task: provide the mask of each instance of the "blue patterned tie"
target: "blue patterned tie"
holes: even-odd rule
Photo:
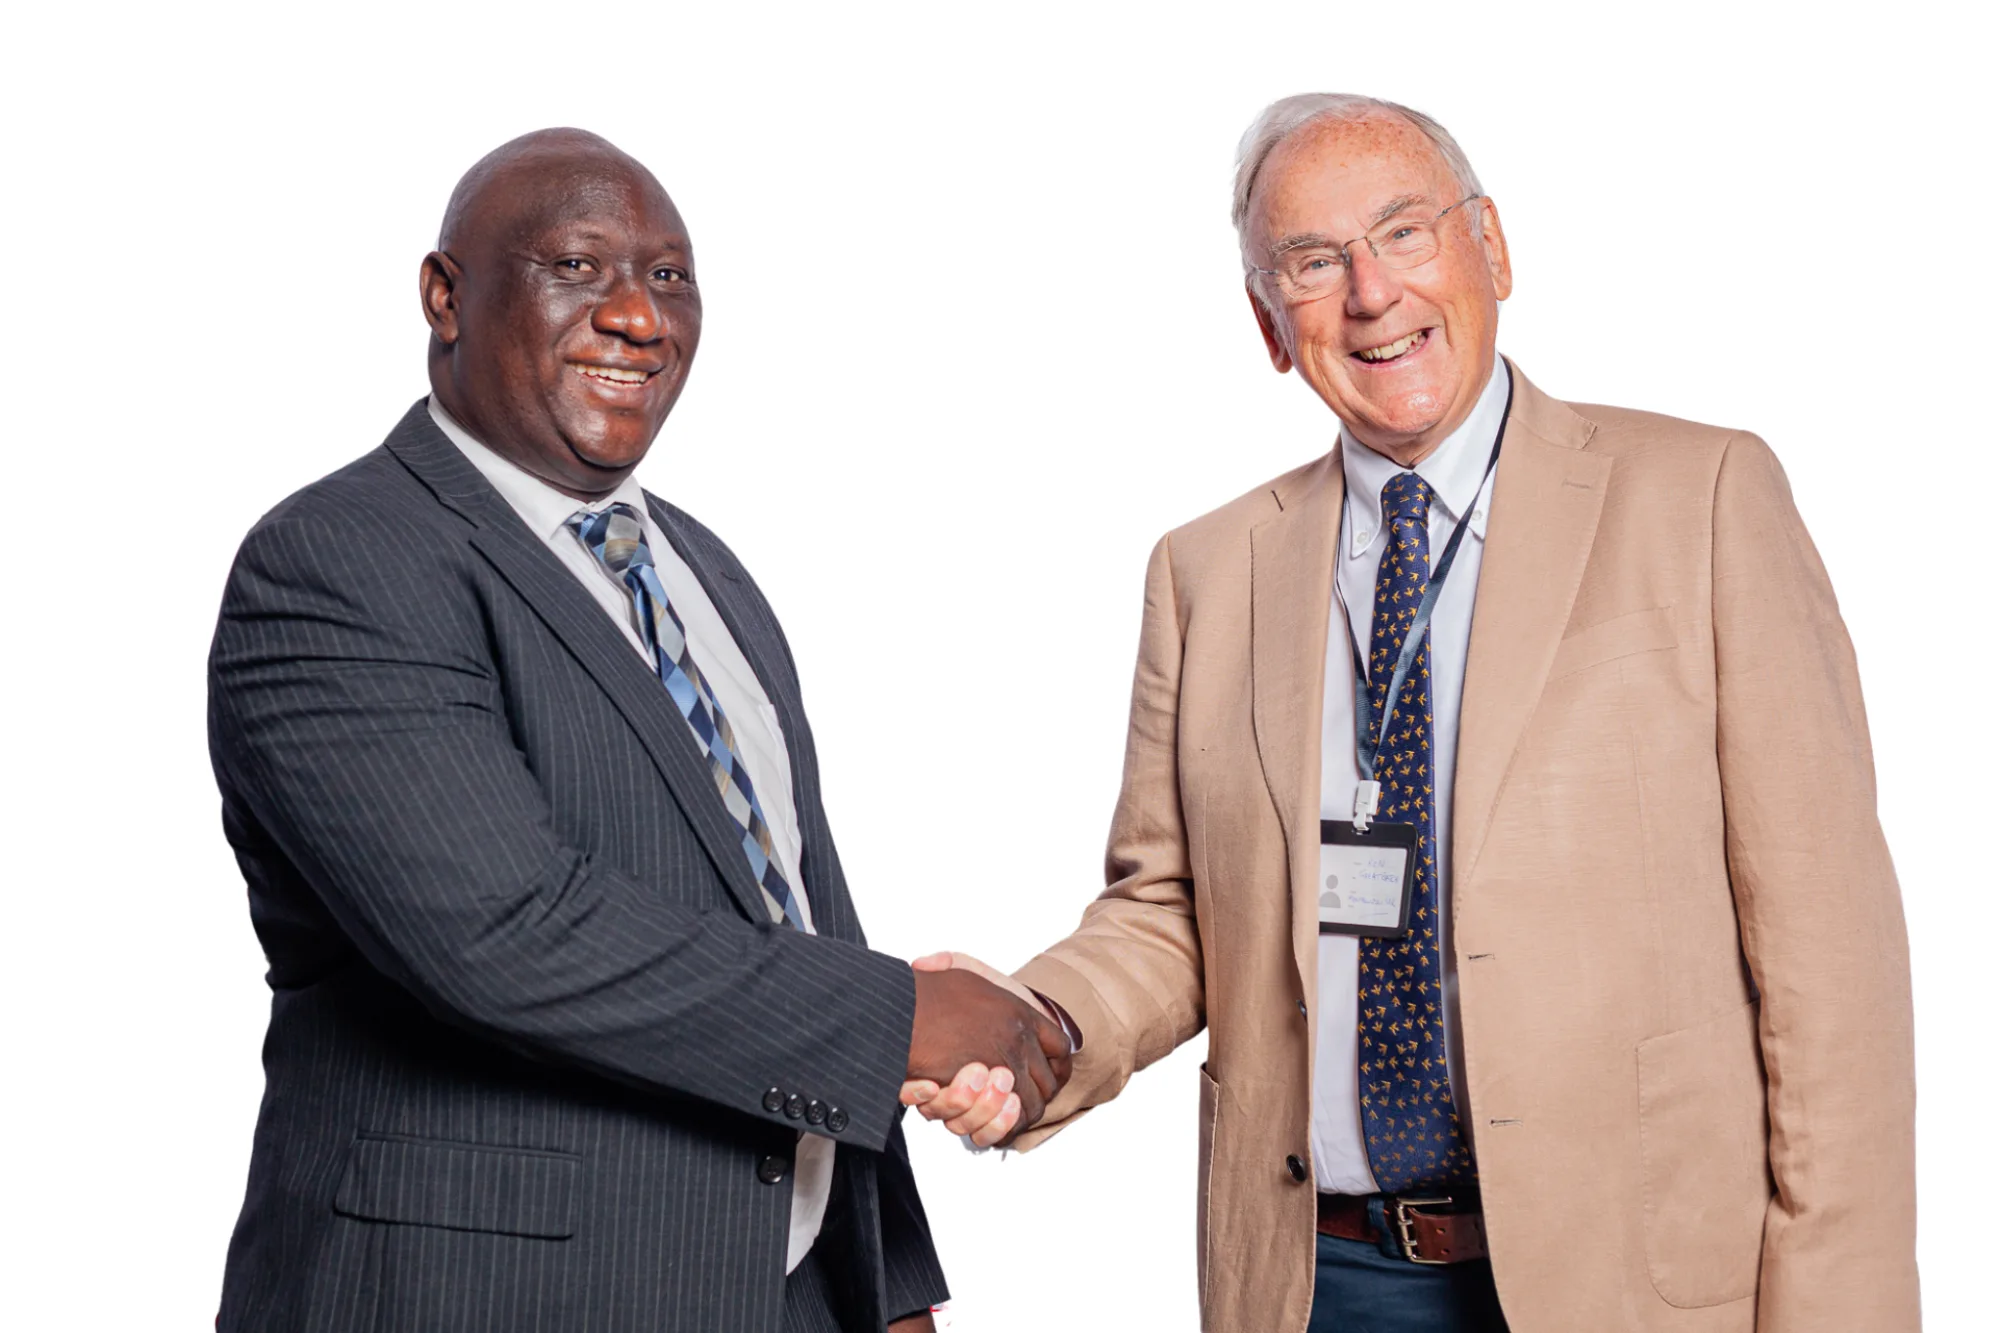
[[[743,829],[742,846],[765,897],[771,919],[804,930],[803,918],[793,891],[776,862],[770,829],[750,777],[735,744],[732,728],[689,651],[683,624],[672,607],[657,572],[639,513],[631,506],[620,501],[595,514],[580,510],[567,524],[585,546],[630,592],[641,633],[655,660],[657,672],[700,743],[725,806]]]
[[[1382,739],[1372,775],[1382,786],[1380,822],[1416,824],[1419,832],[1409,931],[1400,938],[1360,938],[1358,1068],[1364,1131],[1371,1167],[1379,1188],[1388,1193],[1445,1190],[1475,1179],[1449,1079],[1442,1014],[1444,1001],[1438,931],[1437,835],[1434,804],[1435,762],[1431,711],[1428,626],[1399,699],[1383,723],[1389,679],[1431,575],[1428,524],[1432,491],[1414,472],[1401,472],[1384,485],[1381,504],[1388,532],[1376,583],[1369,660],[1371,726]]]

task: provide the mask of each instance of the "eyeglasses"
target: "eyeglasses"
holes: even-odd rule
[[[1278,257],[1275,268],[1253,267],[1253,271],[1273,278],[1287,300],[1298,303],[1320,299],[1339,289],[1352,266],[1348,248],[1364,241],[1375,259],[1390,269],[1410,269],[1434,259],[1440,247],[1439,223],[1455,210],[1487,196],[1473,194],[1444,209],[1426,221],[1391,218],[1364,235],[1342,243],[1312,242],[1298,245]]]

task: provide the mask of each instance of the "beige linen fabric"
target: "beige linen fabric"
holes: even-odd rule
[[[1622,409],[1561,404],[1515,372],[1516,394],[1496,482],[1469,655],[1455,787],[1453,917],[1467,1086],[1496,1281],[1513,1333],[1907,1333],[1918,1327],[1914,1234],[1912,1041],[1907,949],[1897,884],[1876,818],[1872,761],[1852,652],[1829,585],[1772,453],[1757,437]],[[1220,1333],[1303,1330],[1311,1303],[1314,1190],[1287,1171],[1288,1154],[1309,1161],[1321,681],[1344,478],[1331,454],[1167,535],[1150,560],[1123,786],[1108,843],[1108,888],[1073,933],[1018,974],[1068,1008],[1087,1039],[1071,1083],[1021,1145],[1031,1150],[1207,1024],[1211,1035],[1200,1091],[1199,1266],[1204,1328]]]

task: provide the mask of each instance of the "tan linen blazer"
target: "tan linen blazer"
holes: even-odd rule
[[[1495,1279],[1512,1333],[1905,1333],[1919,1328],[1914,1242],[1912,1018],[1898,884],[1876,818],[1872,761],[1854,660],[1828,581],[1771,451],[1757,437],[1618,408],[1561,404],[1517,371],[1479,582],[1460,724],[1450,905],[1467,1087]],[[1085,1038],[1071,1083],[1021,1145],[1032,1149],[1204,1026],[1211,1032],[1200,1092],[1199,1282],[1204,1329],[1225,1333],[1304,1329],[1314,1280],[1314,1190],[1286,1162],[1310,1159],[1322,678],[1344,475],[1336,452],[1168,534],[1150,559],[1125,768],[1107,853],[1109,887],[1072,934],[1017,974],[1070,1010]]]

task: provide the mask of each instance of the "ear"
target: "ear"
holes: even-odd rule
[[[1505,300],[1510,296],[1512,284],[1511,264],[1505,236],[1495,203],[1489,198],[1481,199],[1480,218],[1481,233],[1496,300]]]
[[[1275,326],[1274,315],[1255,286],[1255,279],[1253,275],[1246,277],[1246,294],[1274,369],[1281,374],[1289,372],[1294,364]]]
[[[459,322],[456,304],[456,289],[463,272],[450,256],[441,251],[432,251],[424,257],[420,273],[420,298],[425,318],[439,342],[447,346],[454,344],[459,338]]]

